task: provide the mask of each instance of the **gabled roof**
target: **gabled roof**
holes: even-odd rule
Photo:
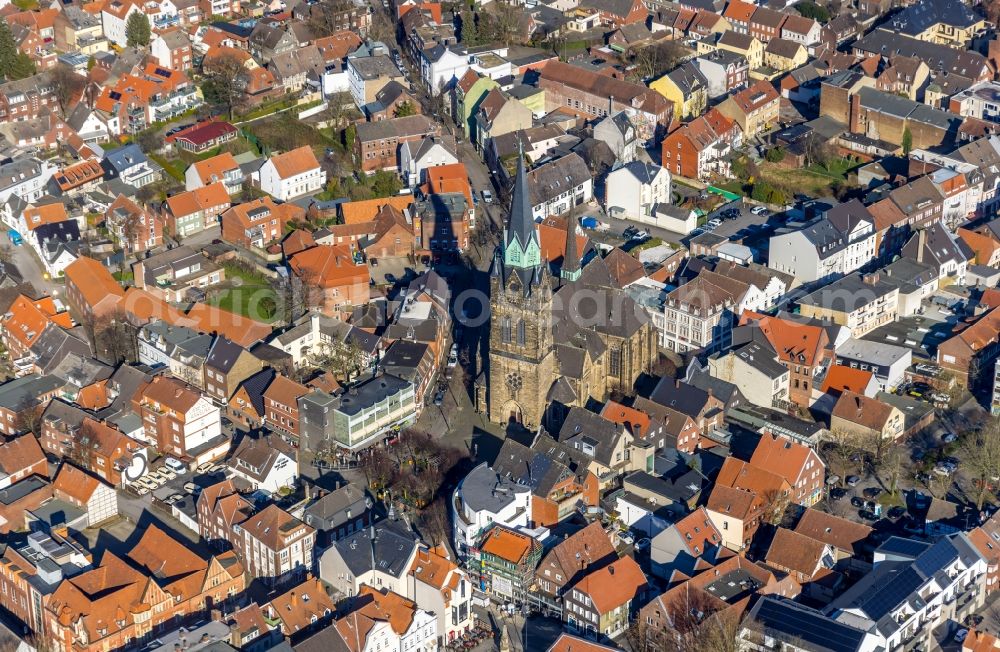
[[[834,407],[831,416],[843,419],[848,422],[857,424],[881,432],[892,415],[893,407],[881,401],[849,391],[844,391]]]
[[[598,613],[605,614],[635,599],[647,584],[646,577],[639,566],[632,557],[626,556],[588,574],[572,588],[587,594],[591,599]]]
[[[796,532],[826,543],[854,555],[872,531],[871,527],[811,508],[806,508],[794,529]]]

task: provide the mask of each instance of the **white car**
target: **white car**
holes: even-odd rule
[[[708,226],[711,226],[712,228],[716,228],[721,225],[722,221],[717,218],[714,218],[708,222]]]
[[[150,493],[150,489],[146,486],[137,484],[136,491],[139,496],[143,496]]]
[[[481,194],[484,202],[491,205],[493,197],[492,194],[489,190],[484,189]]]
[[[181,474],[185,473],[190,469],[180,461],[173,457],[167,457],[164,462],[165,466],[169,468],[176,473]]]
[[[751,209],[751,213],[758,216],[766,215],[769,211],[766,207],[759,205]]]
[[[196,468],[196,473],[204,473],[208,472],[212,468],[213,464],[212,462],[207,462],[200,465]]]
[[[163,466],[156,472],[161,476],[169,480],[176,478],[177,474],[173,470],[166,466]]]

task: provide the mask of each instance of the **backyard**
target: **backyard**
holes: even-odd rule
[[[800,193],[812,196],[829,196],[846,183],[849,172],[861,163],[857,159],[851,158],[834,158],[825,165],[817,163],[801,168],[789,168],[775,163],[763,162],[759,165],[760,178],[767,182],[792,194]]]
[[[268,278],[260,272],[243,265],[232,263],[224,263],[227,281],[208,290],[207,302],[211,305],[266,323],[274,321],[277,316],[277,296]]]

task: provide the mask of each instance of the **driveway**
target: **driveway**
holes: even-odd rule
[[[18,268],[25,282],[31,283],[38,292],[55,297],[61,296],[62,284],[56,283],[46,278],[43,265],[35,251],[25,241],[23,245],[10,247],[13,264]],[[2,237],[4,246],[11,244],[5,232]]]

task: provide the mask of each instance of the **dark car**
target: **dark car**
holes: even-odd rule
[[[888,510],[887,514],[889,518],[893,519],[897,519],[905,515],[906,511],[905,507],[899,506],[894,506]]]
[[[863,509],[858,512],[859,517],[864,520],[873,522],[878,520],[878,516],[872,511]]]
[[[840,488],[835,488],[830,490],[830,499],[834,501],[838,501],[842,499],[847,493],[846,489]]]
[[[877,487],[868,487],[863,490],[864,496],[870,499],[874,499],[878,497],[882,493],[882,489]]]
[[[845,481],[848,486],[853,487],[857,485],[860,481],[860,476],[852,475],[847,477]]]
[[[864,506],[864,502],[861,498],[857,496],[853,496],[850,501],[852,506],[857,507],[862,507]]]

